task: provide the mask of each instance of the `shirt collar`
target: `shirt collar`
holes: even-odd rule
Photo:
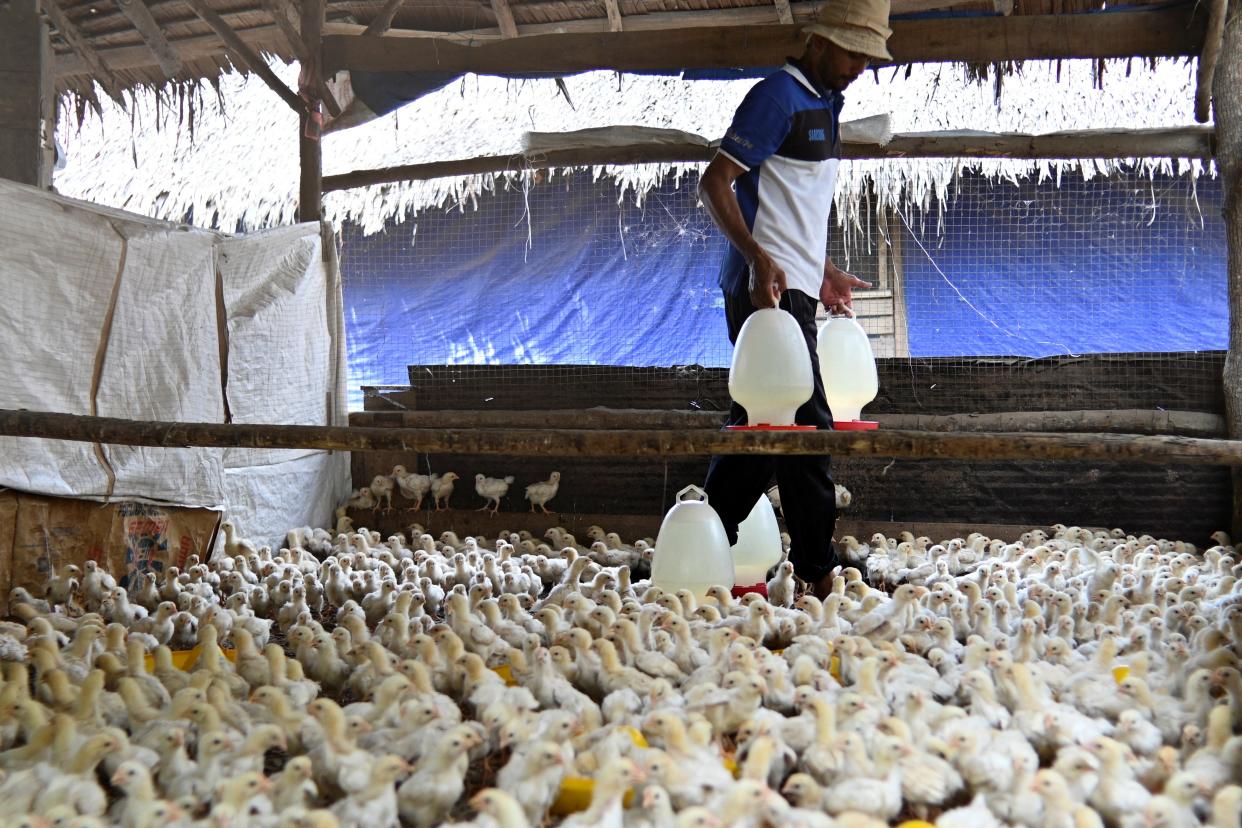
[[[795,63],[792,59],[788,59],[783,69],[801,83],[805,88],[818,97],[823,97],[822,93],[811,80],[807,78],[803,72]]]
[[[844,95],[840,92],[822,89],[809,79],[797,64],[795,58],[788,58],[783,69],[794,78],[809,91],[817,97],[830,99],[836,113],[840,112],[844,104]]]

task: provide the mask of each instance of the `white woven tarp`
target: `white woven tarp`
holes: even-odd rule
[[[297,225],[250,236],[231,237],[139,217],[0,181],[0,407],[162,421],[225,422],[226,401],[235,422],[345,424],[343,353],[339,275],[332,246],[324,253],[318,224]],[[150,448],[0,437],[0,486],[38,493],[90,499],[139,499],[234,512],[245,534],[275,542],[293,525],[329,523],[334,505],[348,491],[348,460],[343,453]],[[222,364],[227,364],[227,383],[222,382]]]

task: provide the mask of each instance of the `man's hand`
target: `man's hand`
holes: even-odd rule
[[[776,307],[786,288],[786,276],[783,270],[767,252],[759,248],[751,261],[749,272],[749,294],[753,306],[760,309]]]
[[[852,303],[852,289],[857,288],[868,288],[873,287],[870,283],[840,269],[830,262],[825,265],[824,277],[820,291],[820,300],[827,310],[832,314],[853,316]]]

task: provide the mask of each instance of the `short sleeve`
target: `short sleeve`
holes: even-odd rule
[[[780,147],[791,129],[791,115],[760,83],[748,93],[737,110],[734,119],[720,145],[720,152],[748,170],[759,165]]]

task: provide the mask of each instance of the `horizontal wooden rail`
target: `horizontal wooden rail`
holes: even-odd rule
[[[1210,159],[1213,155],[1213,127],[1193,126],[1138,130],[1112,129],[1067,131],[1041,134],[933,132],[895,134],[887,144],[844,142],[842,156],[847,159],[916,158],[1115,159],[1168,157]],[[648,141],[617,145],[561,148],[544,151],[446,160],[360,170],[323,177],[323,192],[327,192],[401,181],[427,180],[444,177],[565,167],[639,164],[648,163],[704,163],[717,153],[714,144],[693,142],[675,143]]]
[[[833,431],[789,432],[729,432],[699,429],[613,430],[559,429],[442,429],[370,428],[279,425],[149,422],[44,412],[0,410],[0,435],[157,447],[237,447],[570,457],[657,457],[726,454],[816,454],[980,460],[1020,459],[1113,461],[1170,464],[1242,466],[1242,442],[1179,437],[1105,434],[981,433],[946,433],[888,430],[869,432]]]
[[[1223,416],[1204,412],[1137,409],[1109,410],[1086,410],[941,414],[906,414],[896,413],[868,415],[886,429],[944,432],[1100,432],[1134,434],[1158,434],[1212,438],[1226,436]],[[584,409],[522,410],[456,410],[366,411],[350,414],[350,424],[356,427],[455,428],[564,428],[587,429],[719,429],[724,423],[726,412],[664,409],[623,409],[596,407]]]

